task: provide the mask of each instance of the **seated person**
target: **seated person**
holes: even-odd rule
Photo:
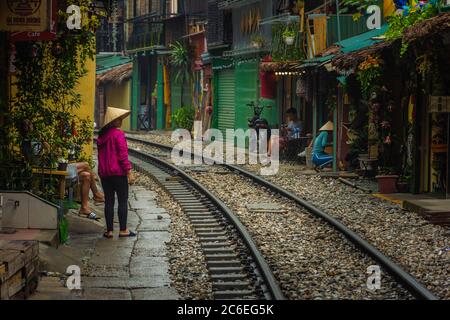
[[[302,133],[302,122],[298,121],[297,110],[293,108],[291,108],[286,111],[286,115],[287,125],[283,125],[281,130],[282,134],[282,137],[274,136],[273,139],[269,145],[269,156],[270,156],[273,143],[279,143],[280,150],[285,148],[290,140],[299,139]]]
[[[332,132],[334,127],[332,121],[328,121],[319,131],[319,135],[316,138],[313,145],[312,156],[312,160],[313,164],[317,167],[323,167],[333,162],[333,156],[326,154],[324,150],[328,143],[328,138],[329,132]]]
[[[93,197],[94,202],[101,203],[105,202],[104,194],[99,191],[96,183],[97,177],[92,171],[88,163],[72,163],[74,164],[69,164],[68,169],[70,171],[72,167],[75,171],[76,170],[79,178],[80,186],[80,193],[81,207],[79,213],[80,216],[88,218],[88,219],[97,220],[98,218],[95,212],[89,208],[89,192],[92,191]]]
[[[286,137],[290,140],[296,139],[300,138],[300,137],[302,133],[302,122],[298,120],[297,110],[293,108],[289,108],[286,113],[287,121],[287,126],[285,127]]]

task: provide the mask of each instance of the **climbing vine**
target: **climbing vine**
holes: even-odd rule
[[[61,30],[53,41],[31,42],[19,42],[15,44],[16,50],[15,63],[16,73],[12,84],[15,88],[15,93],[10,100],[8,128],[9,141],[16,147],[9,150],[21,150],[12,155],[15,159],[23,161],[26,167],[30,167],[34,165],[53,167],[60,161],[87,159],[82,150],[84,145],[92,140],[93,124],[91,119],[80,116],[79,111],[82,104],[82,96],[77,91],[81,79],[87,75],[87,61],[95,57],[95,31],[99,24],[99,19],[91,7],[91,1],[85,0],[76,0],[69,3],[79,5],[82,15],[82,30],[67,30],[66,23],[68,16],[65,11],[69,1],[59,1],[58,22],[58,30]]]

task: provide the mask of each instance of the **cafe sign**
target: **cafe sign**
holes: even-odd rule
[[[0,3],[0,31],[8,31],[15,32],[24,31],[41,32],[48,29],[48,0],[2,0]]]

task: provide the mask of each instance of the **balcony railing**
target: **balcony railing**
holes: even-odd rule
[[[152,25],[140,32],[134,32],[127,42],[127,51],[146,48],[159,47],[164,44],[163,30],[162,26],[155,27],[158,25]]]
[[[222,0],[224,1],[219,1],[218,7],[222,10],[227,9],[239,8],[240,7],[258,2],[261,0]]]

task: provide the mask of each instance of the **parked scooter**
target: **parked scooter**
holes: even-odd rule
[[[259,142],[260,136],[260,129],[267,129],[267,143],[271,142],[270,141],[271,135],[271,130],[269,124],[267,120],[261,117],[262,113],[266,108],[270,110],[271,106],[261,106],[253,101],[246,105],[252,108],[254,112],[254,116],[248,119],[248,124],[249,128],[255,129],[256,133],[256,137],[250,137],[250,146],[258,146],[255,142]],[[249,150],[252,151],[257,151],[255,150]]]

